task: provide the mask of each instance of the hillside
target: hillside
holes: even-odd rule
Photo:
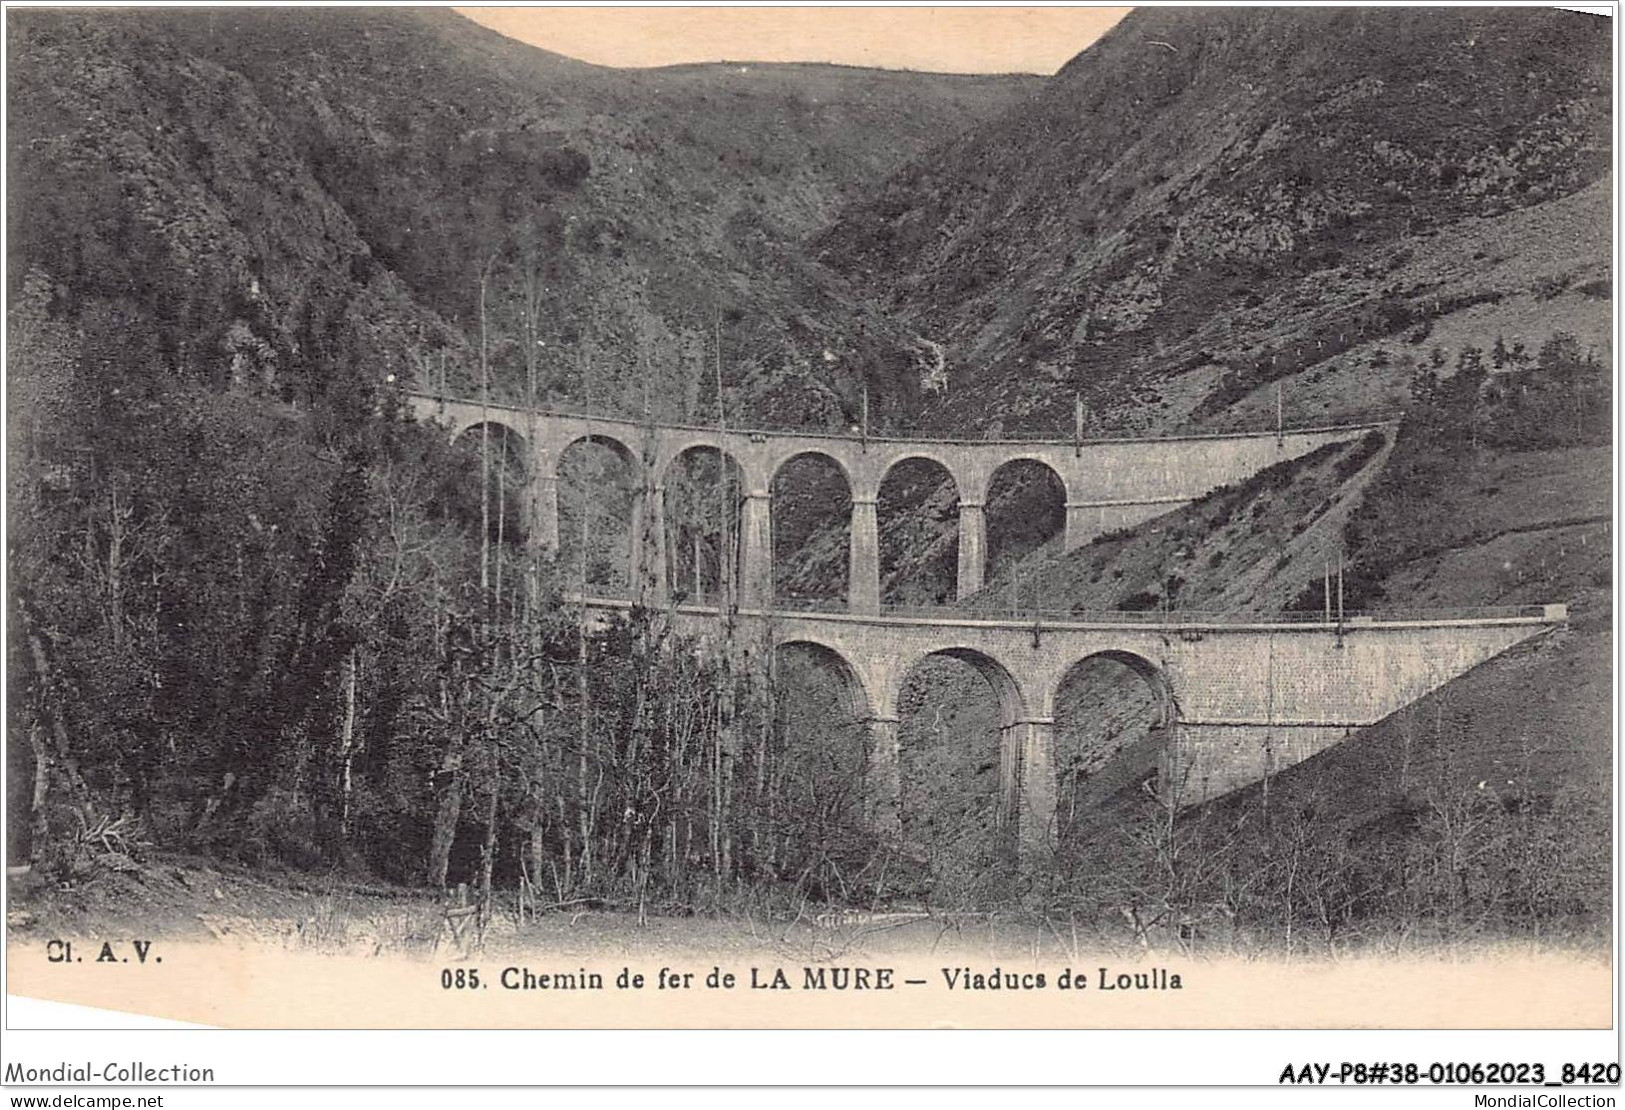
[[[378,379],[388,372],[471,391],[475,380],[481,269],[486,268],[487,344],[499,392],[519,393],[526,376],[525,342],[540,343],[539,388],[545,398],[606,405],[676,417],[715,407],[712,364],[717,337],[734,417],[821,424],[847,419],[869,362],[908,358],[911,339],[859,304],[840,280],[801,259],[795,244],[900,162],[1025,97],[1038,79],[893,73],[824,66],[696,66],[628,73],[590,66],[515,43],[443,9],[10,12],[12,280],[35,268],[57,283],[63,313],[94,297],[130,298],[179,327],[223,304],[230,315],[190,357],[204,373],[249,375],[284,393],[306,390],[296,363],[341,332]]]
[[[1544,11],[1317,11],[1290,9],[1138,10],[1066,67],[1029,101],[902,168],[810,243],[819,260],[852,279],[904,327],[941,345],[948,384],[932,393],[915,372],[890,378],[872,403],[906,423],[946,434],[1070,434],[1074,394],[1084,399],[1087,433],[1252,430],[1274,423],[1278,402],[1289,424],[1316,425],[1392,418],[1411,403],[1411,381],[1442,351],[1448,378],[1459,351],[1476,346],[1486,359],[1497,342],[1527,360],[1559,333],[1605,364],[1611,357],[1611,184],[1608,178],[1608,40],[1590,16]],[[892,601],[951,597],[956,537],[951,488],[939,478],[910,498],[915,525],[881,523]],[[1029,484],[995,490],[986,506],[990,529],[1029,533],[1018,548],[1055,544],[1061,521]],[[837,545],[826,534],[784,572],[805,593],[832,569]],[[1280,605],[1295,597],[1294,576],[1263,595]],[[1248,590],[1230,590],[1214,603],[1245,602]]]
[[[1406,348],[1439,337],[1486,346],[1498,331],[1537,348],[1553,330],[1567,330],[1606,353],[1608,310],[1609,29],[1602,19],[1548,10],[1208,9],[1137,10],[1048,82],[1038,97],[902,169],[815,240],[817,257],[859,284],[908,328],[943,345],[950,369],[946,392],[922,396],[914,382],[891,382],[893,403],[917,405],[930,428],[1066,429],[1073,392],[1081,393],[1099,429],[1165,430],[1255,424],[1273,414],[1275,381],[1284,384],[1288,420],[1310,421],[1383,411],[1404,393]]]

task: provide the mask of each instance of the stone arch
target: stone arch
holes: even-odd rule
[[[846,655],[837,648],[806,636],[780,641],[774,645],[775,653],[798,650],[828,667],[841,683],[847,705],[854,721],[867,721],[875,717],[869,693],[861,676]]]
[[[768,483],[770,487],[777,481],[781,473],[788,464],[798,459],[809,457],[817,457],[827,461],[837,468],[846,484],[850,493],[855,496],[858,488],[852,468],[839,452],[821,447],[805,446],[796,446],[771,462]]]
[[[607,586],[612,596],[635,590],[638,583],[642,528],[644,477],[641,462],[623,438],[593,429],[573,429],[557,438],[557,448],[540,459],[553,488],[552,503],[557,522],[555,539],[563,567],[587,571],[582,586],[589,593],[601,594]]]
[[[896,605],[935,605],[954,600],[961,589],[961,528],[964,491],[960,475],[944,459],[928,451],[906,451],[885,465],[875,489],[880,602]],[[912,475],[904,469],[915,463]],[[944,503],[945,488],[949,499]]]
[[[888,479],[899,467],[907,463],[921,461],[932,464],[945,472],[953,483],[956,498],[965,499],[969,493],[958,469],[944,456],[928,449],[911,447],[888,459],[879,473],[874,487],[877,495]]]
[[[660,456],[656,461],[655,485],[662,486],[671,478],[673,470],[684,456],[695,451],[715,451],[730,459],[744,476],[744,469],[740,458],[733,452],[726,450],[723,438],[710,434],[697,433],[661,444]]]
[[[1049,471],[1070,498],[1071,492],[1066,475],[1056,463],[1054,454],[1039,451],[1015,448],[1006,453],[1001,453],[985,473],[980,489],[970,491],[971,495],[985,500],[991,489],[993,480],[1000,471],[1014,464],[1029,463],[1038,465]]]
[[[772,466],[768,489],[773,507],[773,532],[769,554],[774,568],[772,579],[776,597],[791,607],[823,607],[827,604],[845,604],[852,595],[851,574],[853,482],[849,469],[836,455],[815,447],[789,453]],[[818,460],[826,466],[823,474],[796,476],[787,473],[799,460]],[[837,587],[833,597],[828,592],[831,586]]]
[[[981,498],[985,503],[986,582],[991,583],[1010,574],[1009,564],[1030,554],[1044,544],[1064,536],[1067,508],[1068,490],[1065,478],[1049,460],[1031,452],[1019,452],[1001,461],[988,475],[982,486]],[[1040,599],[1020,596],[1020,582],[1015,582],[1017,602],[1031,605]],[[1003,489],[995,505],[993,497],[1003,481]],[[1031,476],[1042,474],[1035,486]]]
[[[889,807],[896,790],[883,766],[876,766],[874,756],[888,751],[883,745],[877,753],[876,728],[862,676],[843,651],[820,639],[792,635],[772,646],[772,731],[762,739],[761,756],[785,791],[780,817],[795,823],[816,813],[818,825],[826,834],[838,828],[857,835]],[[791,798],[804,799],[810,808],[800,808]]]
[[[1015,676],[1001,661],[984,651],[957,644],[939,645],[895,665],[880,717],[895,720],[897,822],[905,842],[951,866],[971,863],[1006,834],[1020,780],[1019,747],[1028,723],[1027,702]],[[960,673],[966,666],[984,679],[993,692],[991,703],[974,679]]]
[[[1153,693],[1158,709],[1156,726],[1166,728],[1173,724],[1177,715],[1177,707],[1171,683],[1164,669],[1143,655],[1126,649],[1104,649],[1085,656],[1072,665],[1075,667],[1093,658],[1104,658],[1125,665],[1142,679]]]
[[[555,468],[569,449],[583,441],[608,448],[626,466],[628,475],[634,483],[641,484],[643,476],[644,466],[636,451],[621,438],[615,435],[599,431],[583,430],[562,439],[553,455]]]
[[[1165,672],[1147,657],[1128,650],[1106,649],[1086,654],[1061,671],[1048,695],[1047,715],[1054,717],[1052,766],[1056,831],[1059,839],[1070,844],[1109,817],[1120,798],[1136,796],[1146,783],[1160,783],[1167,769],[1176,710],[1172,690]]]
[[[748,474],[741,459],[714,437],[698,437],[676,444],[660,469],[654,493],[658,501],[666,558],[667,586],[674,598],[714,605],[725,595],[738,597],[743,560],[744,506],[750,490]],[[708,459],[714,457],[721,473],[686,475],[687,459]],[[699,463],[703,470],[712,464]]]
[[[1053,716],[1055,700],[1061,688],[1076,671],[1094,659],[1103,659],[1122,664],[1143,680],[1154,696],[1158,708],[1157,727],[1169,727],[1177,718],[1177,707],[1171,683],[1166,673],[1161,666],[1137,652],[1119,648],[1107,648],[1089,652],[1062,668],[1053,685],[1045,693],[1046,704],[1039,707],[1043,716]]]
[[[493,541],[521,544],[525,542],[535,524],[529,493],[535,474],[535,460],[531,445],[523,434],[512,425],[500,419],[474,419],[452,433],[451,443],[454,447],[471,454],[477,467],[482,449],[481,432],[487,429],[490,438],[483,446],[489,451],[490,467],[485,477],[489,498],[484,507],[486,529]]]
[[[531,456],[530,445],[521,431],[517,428],[503,420],[494,417],[482,420],[475,419],[454,431],[450,441],[454,445],[462,444],[467,436],[477,441],[479,432],[482,427],[491,429],[502,437],[524,447],[521,457],[527,460],[526,465],[527,472],[531,465],[528,461]]]
[[[896,667],[878,708],[878,716],[895,719],[903,689],[910,675],[922,663],[935,655],[965,662],[987,681],[994,691],[998,707],[1001,727],[1007,728],[1030,717],[1027,701],[1017,680],[1001,662],[985,652],[971,647],[952,645],[931,649]]]

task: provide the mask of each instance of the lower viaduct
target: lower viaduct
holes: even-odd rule
[[[1008,463],[1031,459],[1051,468],[1066,490],[1065,547],[1070,550],[1109,530],[1145,521],[1276,463],[1361,435],[1373,425],[1236,435],[1105,441],[915,440],[671,426],[600,417],[549,413],[414,394],[408,397],[414,416],[446,425],[454,439],[486,424],[524,444],[533,509],[527,532],[544,551],[558,549],[558,463],[566,448],[584,440],[608,446],[642,481],[634,501],[631,557],[636,603],[668,612],[674,631],[708,640],[729,629],[732,644],[763,667],[777,650],[801,646],[826,659],[842,680],[854,718],[869,722],[871,793],[877,822],[895,830],[899,819],[898,701],[909,673],[926,657],[945,656],[964,660],[986,679],[997,700],[1001,730],[999,825],[1027,851],[1042,851],[1053,837],[1056,793],[1053,740],[1057,691],[1074,667],[1102,655],[1130,667],[1154,692],[1163,754],[1159,777],[1164,794],[1182,806],[1212,798],[1295,764],[1375,722],[1512,646],[1566,621],[1564,605],[1464,614],[1296,620],[1185,612],[992,618],[948,608],[921,613],[888,611],[880,605],[876,499],[889,470],[914,457],[936,461],[951,475],[959,494],[959,593],[962,598],[981,588],[984,553],[982,509],[995,472]],[[845,613],[775,609],[771,575],[773,478],[790,459],[819,454],[841,468],[852,496],[849,598]],[[736,605],[719,608],[669,602],[665,563],[664,480],[682,454],[707,447],[734,459],[746,484]],[[579,596],[575,601],[604,620],[632,608],[634,600]]]
[[[769,653],[800,646],[825,659],[839,675],[854,719],[868,721],[872,741],[869,791],[882,827],[898,827],[900,698],[910,671],[931,655],[955,658],[970,664],[989,684],[997,700],[1001,730],[999,824],[1028,850],[1042,851],[1053,842],[1057,776],[1053,753],[1057,693],[1073,668],[1102,655],[1131,668],[1154,693],[1163,755],[1157,778],[1166,798],[1181,806],[1200,803],[1289,767],[1383,718],[1508,648],[1565,622],[1565,605],[1400,618],[1357,616],[1342,622],[1176,612],[1168,614],[1109,613],[1053,619],[987,619],[950,610],[928,616],[793,612],[680,605],[669,607],[674,631],[704,640],[722,636],[727,617],[733,642],[749,665],[766,668]],[[630,600],[575,599],[605,619],[630,609]]]

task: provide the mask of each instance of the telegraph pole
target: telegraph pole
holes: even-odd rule
[[[863,450],[866,454],[869,426],[869,394],[866,380],[862,389],[860,434]]]
[[[714,367],[718,436],[718,465],[717,488],[719,519],[717,563],[719,578],[719,617],[726,623],[726,613],[735,592],[734,571],[730,538],[730,509],[727,491],[729,476],[727,468],[728,457],[726,451],[726,425],[723,389],[719,310],[714,321]]]
[[[1276,386],[1277,446],[1280,450],[1284,445],[1284,418],[1283,389],[1281,383],[1277,381]]]
[[[1337,646],[1342,647],[1345,618],[1344,603],[1344,553],[1340,546],[1338,552],[1337,581],[1337,611],[1336,640]]]
[[[1331,576],[1331,567],[1330,558],[1323,559],[1323,573],[1324,621],[1329,627],[1332,623]]]

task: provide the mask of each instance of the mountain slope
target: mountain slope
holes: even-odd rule
[[[1289,388],[1288,417],[1318,418],[1327,391],[1347,395],[1367,384],[1369,357],[1347,372],[1326,365],[1338,355],[1426,330],[1457,312],[1519,293],[1551,296],[1602,279],[1602,296],[1575,306],[1600,341],[1608,335],[1606,187],[1578,209],[1563,201],[1605,178],[1609,157],[1609,32],[1597,17],[1543,10],[1213,9],[1138,10],[1061,71],[1036,98],[895,173],[872,198],[851,207],[814,243],[820,259],[859,282],[910,328],[947,348],[951,387],[924,405],[929,425],[1062,428],[1075,390],[1102,427],[1157,429],[1221,425],[1229,407],[1262,385],[1302,371],[1338,371],[1334,387],[1317,396]],[[1486,347],[1495,322],[1475,320]],[[1545,223],[1525,214],[1550,209]]]
[[[855,303],[842,281],[799,258],[795,242],[831,217],[843,194],[861,190],[910,156],[1025,96],[1037,79],[887,73],[822,66],[700,67],[625,73],[582,64],[515,43],[444,10],[10,12],[13,273],[38,268],[60,284],[67,303],[85,295],[131,295],[157,313],[180,292],[203,304],[226,304],[241,326],[234,350],[193,352],[212,367],[268,347],[255,371],[287,387],[288,363],[342,321],[377,375],[412,373],[471,389],[483,269],[490,355],[499,387],[525,378],[524,333],[567,356],[542,359],[542,390],[556,399],[641,410],[646,386],[660,416],[695,410],[720,335],[730,400],[759,420],[844,420],[868,362],[910,357],[910,338]],[[828,350],[839,359],[834,385],[800,379]],[[519,319],[527,272],[539,289],[530,329]],[[140,261],[119,264],[136,243]]]

